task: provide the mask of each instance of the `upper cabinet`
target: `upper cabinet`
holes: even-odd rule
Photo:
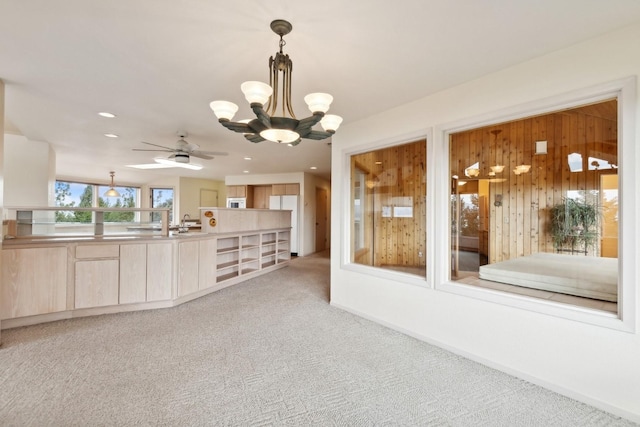
[[[300,191],[299,187],[299,183],[291,183],[287,184],[272,184],[272,195],[299,195]]]
[[[247,192],[246,187],[248,186],[242,185],[234,185],[230,186],[227,186],[227,197],[233,198],[240,197],[247,197]]]

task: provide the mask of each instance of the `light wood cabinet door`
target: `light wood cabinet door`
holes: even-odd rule
[[[269,198],[272,194],[272,186],[253,186],[253,208],[260,209],[269,209]]]
[[[171,243],[163,243],[159,244],[147,244],[147,272],[146,276],[147,296],[147,301],[152,301],[167,300],[172,298],[172,284],[173,258],[172,251],[173,247]]]
[[[285,184],[285,195],[298,195],[300,191],[299,190],[299,184],[297,183],[292,183],[288,184]]]
[[[299,195],[300,190],[299,187],[299,183],[290,183],[286,184],[272,184],[272,195]]]
[[[272,195],[277,196],[286,194],[286,185],[284,184],[273,184],[272,187]]]
[[[119,261],[116,259],[106,259],[102,260],[90,260],[76,261],[75,266],[75,308],[83,308],[105,306],[118,304]]]
[[[67,247],[54,248],[10,249],[2,250],[2,271],[0,287],[0,319],[7,319],[62,311],[66,310],[67,284]]]
[[[235,185],[233,186],[227,186],[227,197],[247,197],[246,188],[246,186],[242,185]]]
[[[198,269],[199,259],[199,241],[194,241],[192,242],[187,242],[179,243],[178,280],[178,296],[184,296],[192,293],[198,291],[199,273]]]
[[[120,278],[119,285],[120,289],[119,296],[119,304],[146,302],[147,266],[147,244],[132,244],[130,245],[120,245],[120,266],[119,270]]]

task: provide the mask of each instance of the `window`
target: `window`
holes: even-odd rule
[[[351,262],[425,277],[426,273],[426,256],[425,252],[426,240],[426,140],[421,140],[412,143],[390,147],[358,154],[351,156]]]
[[[139,188],[133,187],[115,187],[121,196],[116,198],[102,196],[110,187],[108,186],[85,183],[66,181],[56,181],[55,186],[55,206],[66,207],[89,207],[118,208],[139,207]],[[84,212],[56,211],[56,222],[88,223],[92,223],[92,212]],[[130,222],[135,220],[135,212],[106,212],[104,215],[104,222]]]
[[[449,134],[449,166],[452,180],[450,215],[451,221],[450,280],[468,285],[614,313],[618,313],[619,298],[618,249],[619,245],[618,204],[620,195],[618,191],[618,101],[614,98],[535,116]]]
[[[173,188],[151,188],[151,192],[150,196],[151,200],[151,208],[169,208],[169,223],[173,223],[173,206],[174,192]],[[160,222],[160,212],[152,212],[151,222]]]

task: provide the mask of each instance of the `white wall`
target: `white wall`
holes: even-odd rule
[[[185,214],[189,214],[192,219],[198,219],[200,214],[200,190],[203,189],[218,191],[218,206],[222,207],[226,206],[226,189],[224,181],[182,177],[179,179],[180,197],[175,199],[179,201],[177,215],[178,222]]]
[[[348,260],[347,227],[343,217],[348,210],[348,152],[383,142],[405,142],[417,136],[428,136],[429,143],[434,144],[430,129],[446,128],[449,123],[493,116],[500,117],[507,109],[573,91],[640,74],[640,60],[637,49],[640,37],[640,24],[501,71],[385,112],[356,123],[344,125],[333,138],[332,165],[333,201],[332,218],[331,303],[402,331],[625,417],[640,423],[640,335],[602,327],[438,290],[437,283],[422,287],[343,267]],[[626,231],[632,234],[624,254],[625,263],[640,265],[638,219],[634,218]],[[447,266],[439,254],[448,252],[446,239],[439,243],[432,238],[432,259],[438,262],[434,270],[444,271]],[[428,235],[434,236],[438,224],[446,227],[446,218],[428,218]],[[439,194],[447,194],[449,180],[435,180],[429,188]],[[639,180],[625,183],[624,194],[631,195],[638,192]],[[445,152],[435,150],[442,157],[428,159],[430,166],[447,162]],[[632,204],[630,211],[640,208],[637,196],[622,202]],[[627,296],[638,307],[640,291]],[[639,144],[638,138],[632,130],[632,144]],[[640,277],[631,277],[632,283],[640,283]],[[636,316],[634,321],[635,331],[640,330]],[[638,124],[638,109],[633,113]],[[433,210],[436,216],[442,210]]]
[[[4,206],[52,206],[54,201],[55,171],[55,154],[48,143],[29,140],[25,136],[10,134],[4,134]]]

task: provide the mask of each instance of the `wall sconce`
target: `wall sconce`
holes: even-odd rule
[[[505,165],[495,165],[490,167],[491,171],[495,173],[500,173],[504,171]]]
[[[474,178],[479,176],[480,172],[480,170],[476,168],[469,168],[465,170],[465,174],[467,177]]]
[[[529,172],[531,165],[527,165],[521,164],[523,165],[518,165],[513,171],[515,175],[520,175],[520,174]]]

